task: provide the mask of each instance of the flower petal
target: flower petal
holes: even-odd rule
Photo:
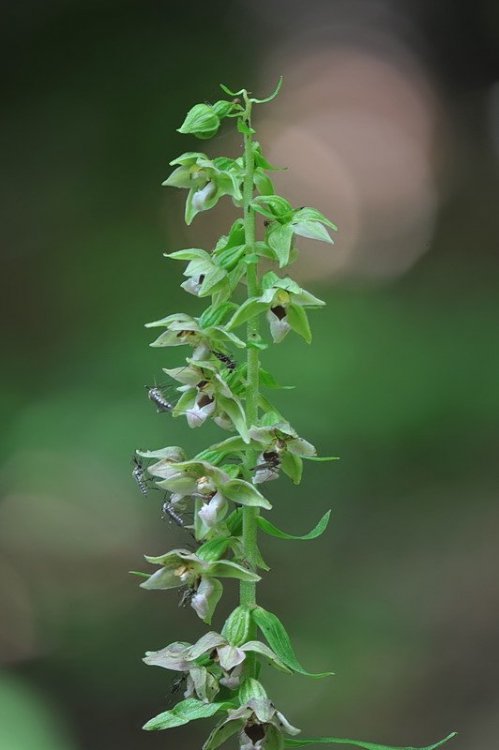
[[[218,648],[218,653],[220,665],[224,671],[229,671],[244,661],[246,657],[244,650],[230,645],[226,645]]]
[[[214,578],[202,577],[201,582],[197,590],[196,594],[192,597],[191,606],[202,620],[208,624],[210,624],[216,606],[222,595],[223,591],[222,583]]]
[[[188,657],[187,656],[190,644],[179,642],[175,642],[158,651],[147,651],[143,661],[148,665],[159,666],[171,670],[184,672],[189,670],[190,666]]]

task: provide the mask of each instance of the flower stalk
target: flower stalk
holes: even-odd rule
[[[244,91],[246,108],[243,117],[248,130],[244,134],[244,167],[245,171],[243,191],[243,208],[246,255],[249,259],[254,253],[255,237],[255,214],[251,206],[254,192],[254,162],[251,117],[252,102]],[[259,320],[256,316],[247,321],[247,382],[246,417],[248,425],[257,424],[259,389],[259,349],[254,345],[258,339]],[[247,562],[252,570],[257,570],[257,507],[245,507],[243,511],[243,546]],[[240,581],[240,605],[252,608],[256,603],[256,583]],[[248,263],[246,275],[248,299],[258,296],[257,263]],[[246,472],[249,476],[256,457],[255,451],[247,450],[245,461]]]
[[[151,346],[188,350],[188,355],[180,366],[163,368],[170,385],[149,387],[148,394],[162,420],[184,416],[190,428],[199,428],[210,419],[226,433],[223,439],[190,458],[179,445],[137,452],[132,473],[143,497],[160,495],[165,515],[186,529],[186,546],[144,559],[157,569],[140,575],[143,589],[159,591],[179,590],[181,605],[188,606],[210,627],[226,585],[239,581],[240,603],[218,630],[210,629],[193,644],[180,640],[146,653],[144,663],[176,673],[176,685],[184,685],[183,699],[145,723],[145,730],[163,730],[196,720],[215,718],[217,722],[208,736],[202,750],[214,750],[236,735],[240,750],[277,750],[311,744],[345,744],[369,750],[404,750],[360,741],[330,737],[300,739],[300,732],[271,701],[262,682],[261,668],[265,665],[285,673],[319,679],[333,675],[330,671],[310,673],[299,662],[286,629],[278,617],[257,604],[256,587],[268,568],[259,551],[258,532],[283,540],[313,540],[325,531],[331,512],[326,513],[308,534],[294,535],[275,527],[263,512],[272,508],[267,489],[269,483],[284,476],[296,484],[301,482],[304,460],[328,461],[333,457],[317,458],[315,446],[302,437],[272,404],[264,390],[282,387],[260,362],[260,350],[279,344],[292,332],[309,344],[312,337],[307,311],[325,304],[283,272],[297,257],[296,241],[302,236],[331,244],[336,226],[319,211],[309,207],[296,208],[276,192],[268,173],[276,169],[266,160],[252,126],[253,106],[272,101],[279,92],[282,79],[271,96],[257,100],[245,89],[235,92],[221,86],[228,99],[193,106],[178,131],[205,141],[217,134],[224,121],[234,121],[244,141],[243,154],[237,158],[213,157],[190,150],[170,163],[175,168],[163,185],[187,190],[185,221],[189,226],[198,214],[214,207],[225,196],[242,210],[242,215],[212,249],[190,248],[166,254],[169,259],[185,262],[183,289],[206,305],[196,317],[189,313],[170,313],[146,326],[162,330]],[[435,750],[452,736],[419,750]],[[257,237],[257,219],[263,217],[262,235]],[[262,260],[271,270],[259,272]],[[244,325],[246,339],[239,332]]]

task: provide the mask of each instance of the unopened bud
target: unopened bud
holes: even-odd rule
[[[227,640],[229,644],[236,646],[241,646],[248,640],[251,626],[251,615],[250,611],[247,607],[239,606],[228,616],[222,630],[222,634]]]
[[[218,131],[220,124],[220,118],[212,106],[205,104],[197,104],[188,112],[185,119],[178,132],[185,134],[192,134],[201,139],[208,139],[214,136]]]

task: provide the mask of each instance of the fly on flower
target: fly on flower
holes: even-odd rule
[[[132,475],[140,491],[143,495],[147,495],[150,488],[148,482],[152,482],[152,478],[146,476],[146,469],[141,459],[134,455],[132,459],[134,465],[132,471]]]
[[[153,403],[156,407],[158,413],[163,412],[171,412],[173,408],[173,404],[166,398],[161,388],[157,386],[149,387],[151,386],[146,386],[148,397]]]

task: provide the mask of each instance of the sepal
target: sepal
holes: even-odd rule
[[[168,729],[186,724],[191,721],[214,716],[217,712],[229,710],[232,706],[231,702],[207,703],[193,698],[189,698],[180,702],[172,709],[161,713],[149,720],[142,728],[148,731]]]

